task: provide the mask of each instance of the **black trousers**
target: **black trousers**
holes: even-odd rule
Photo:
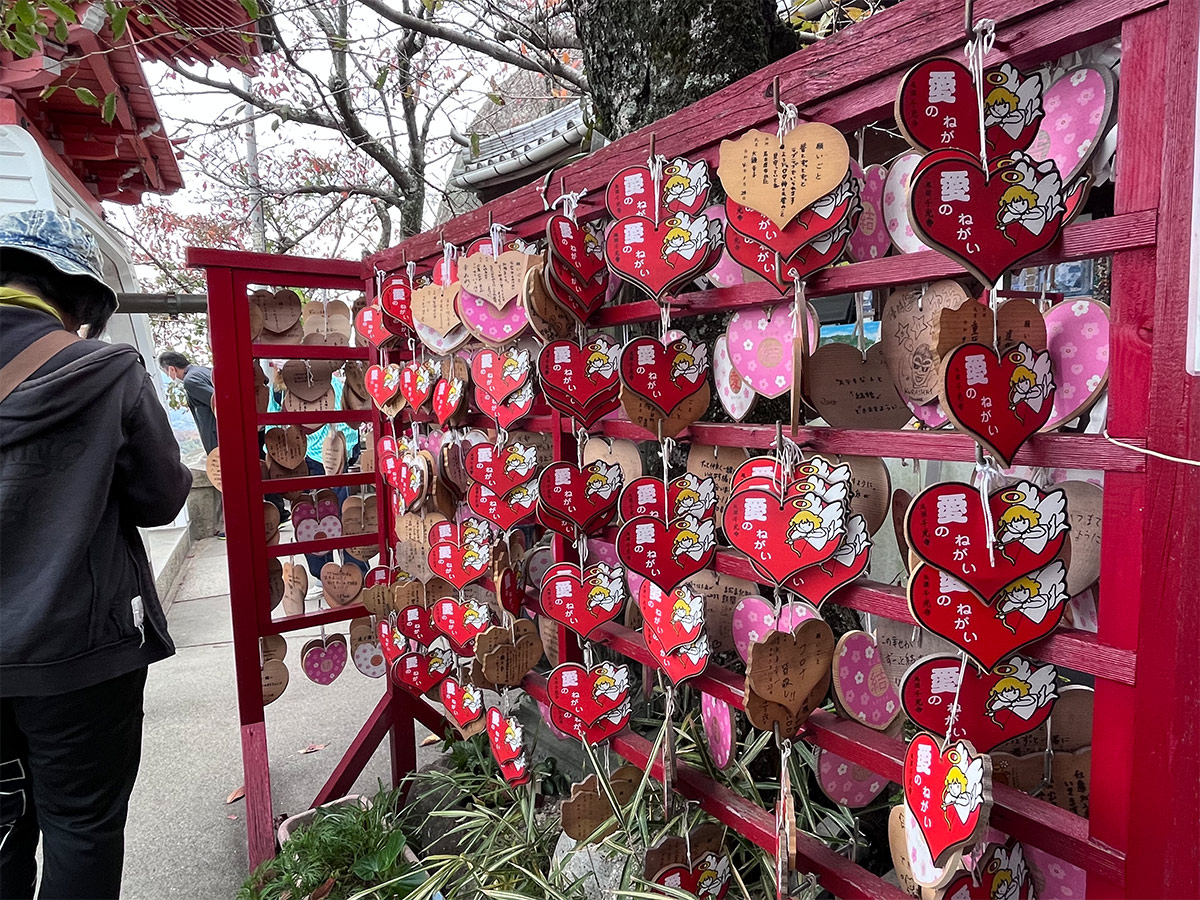
[[[43,873],[39,896],[43,900],[104,900],[119,897],[124,851],[124,833],[129,801],[140,763],[146,667],[81,690],[48,697],[12,697],[0,699],[0,899],[33,898],[37,874],[35,850],[42,837]]]

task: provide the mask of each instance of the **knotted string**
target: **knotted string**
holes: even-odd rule
[[[989,557],[989,563],[994,566],[995,525],[990,504],[990,494],[995,483],[1005,476],[991,456],[985,456],[977,449],[977,462],[975,468],[975,474],[983,511],[986,539]]]
[[[995,40],[995,21],[983,17],[972,28],[974,37],[967,42],[964,52],[975,89],[977,104],[980,142],[980,158],[984,173],[988,173],[988,160],[986,140],[986,128],[984,122],[984,58],[993,48]]]
[[[551,205],[552,209],[556,207],[561,203],[563,208],[562,214],[573,221],[576,221],[576,212],[583,198],[587,195],[588,191],[584,190],[583,191],[566,193],[557,198]]]

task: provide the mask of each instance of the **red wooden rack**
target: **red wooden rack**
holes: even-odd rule
[[[1108,39],[1121,40],[1118,167],[1112,216],[1073,224],[1036,263],[1112,256],[1108,436],[1059,434],[1037,435],[1019,456],[1017,464],[1105,470],[1099,632],[1061,629],[1030,649],[1039,658],[1096,676],[1090,816],[1087,820],[1011,788],[995,787],[994,826],[1088,871],[1089,898],[1198,897],[1200,889],[1193,848],[1200,845],[1200,671],[1200,566],[1200,470],[1158,456],[1200,458],[1200,385],[1185,369],[1193,203],[1199,0],[977,0],[974,15],[996,20],[997,42],[987,64],[1009,61],[1026,70]],[[372,289],[375,268],[392,271],[411,259],[428,269],[440,255],[439,239],[463,244],[487,234],[490,220],[532,239],[543,232],[548,214],[538,185],[528,185],[373,257],[365,264],[216,251],[191,250],[189,262],[208,271],[229,545],[235,642],[252,864],[272,854],[270,791],[257,646],[259,636],[357,615],[361,606],[271,621],[266,599],[265,560],[284,551],[263,546],[256,426],[317,419],[312,414],[256,414],[250,368],[254,354],[280,356],[282,348],[251,346],[245,297],[248,284]],[[599,216],[606,183],[620,167],[645,162],[653,139],[659,153],[715,160],[719,141],[773,121],[772,80],[805,120],[825,121],[846,131],[889,118],[900,80],[911,65],[935,54],[959,55],[965,38],[959,0],[907,0],[566,167],[559,173],[571,191],[588,191],[580,218]],[[389,729],[395,777],[412,768],[414,718],[440,732],[444,720],[430,704],[389,688],[320,794],[317,802],[342,792]],[[974,444],[959,433],[806,428],[802,435],[818,452],[959,461],[974,460]],[[810,280],[808,293],[818,296],[962,275],[960,267],[932,251],[839,266]],[[806,725],[804,738],[890,779],[899,777],[904,749],[901,742],[820,711]],[[686,767],[675,786],[721,821],[773,852],[773,816]],[[800,842],[800,865],[840,897],[899,898],[903,894],[814,840]],[[764,285],[687,293],[672,307],[675,318],[725,311],[774,299]],[[831,602],[911,623],[902,590],[861,580],[837,592]],[[689,438],[704,444],[766,448],[774,428],[697,423]],[[744,701],[741,677],[710,666],[698,686],[737,707]],[[600,639],[639,664],[654,664],[639,634],[610,624]],[[601,310],[597,326],[657,320],[658,305],[643,300]],[[644,739],[625,734],[612,742],[617,753],[661,776]],[[535,426],[553,432],[555,458],[575,458],[574,440],[554,414]],[[609,437],[648,438],[629,422],[608,421],[602,431]],[[717,570],[747,576],[748,564],[734,553],[721,553]],[[559,635],[564,656],[578,656],[578,646],[565,631]],[[530,675],[525,690],[544,698],[544,681]],[[331,420],[367,421],[373,414],[330,414]],[[559,559],[571,551],[558,540]]]

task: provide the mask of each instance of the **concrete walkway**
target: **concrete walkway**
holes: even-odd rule
[[[141,771],[131,802],[122,897],[128,900],[191,900],[198,897],[231,898],[247,874],[245,801],[225,805],[226,796],[243,783],[232,649],[225,543],[211,538],[194,545],[177,587],[167,601],[170,630],[178,648],[177,656],[151,667],[145,699],[145,727]],[[288,635],[289,687],[266,712],[275,814],[305,810],[382,694],[383,681],[365,678],[351,664],[333,684],[322,687],[305,678],[297,662],[301,646],[319,630]],[[391,779],[385,741],[356,784],[355,792],[374,793],[378,781]],[[300,752],[311,744],[326,744],[326,749],[306,755]],[[419,753],[422,759],[435,756],[436,746]],[[428,733],[418,726],[419,739]]]

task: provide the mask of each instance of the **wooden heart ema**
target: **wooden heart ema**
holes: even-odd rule
[[[835,644],[831,627],[823,619],[808,619],[793,632],[773,631],[762,641],[751,645],[746,677],[747,715],[756,728],[771,731],[777,723],[786,738],[794,736],[812,711],[822,702],[829,688]],[[767,704],[751,703],[751,696]],[[781,718],[776,718],[780,710],[787,714]]]

